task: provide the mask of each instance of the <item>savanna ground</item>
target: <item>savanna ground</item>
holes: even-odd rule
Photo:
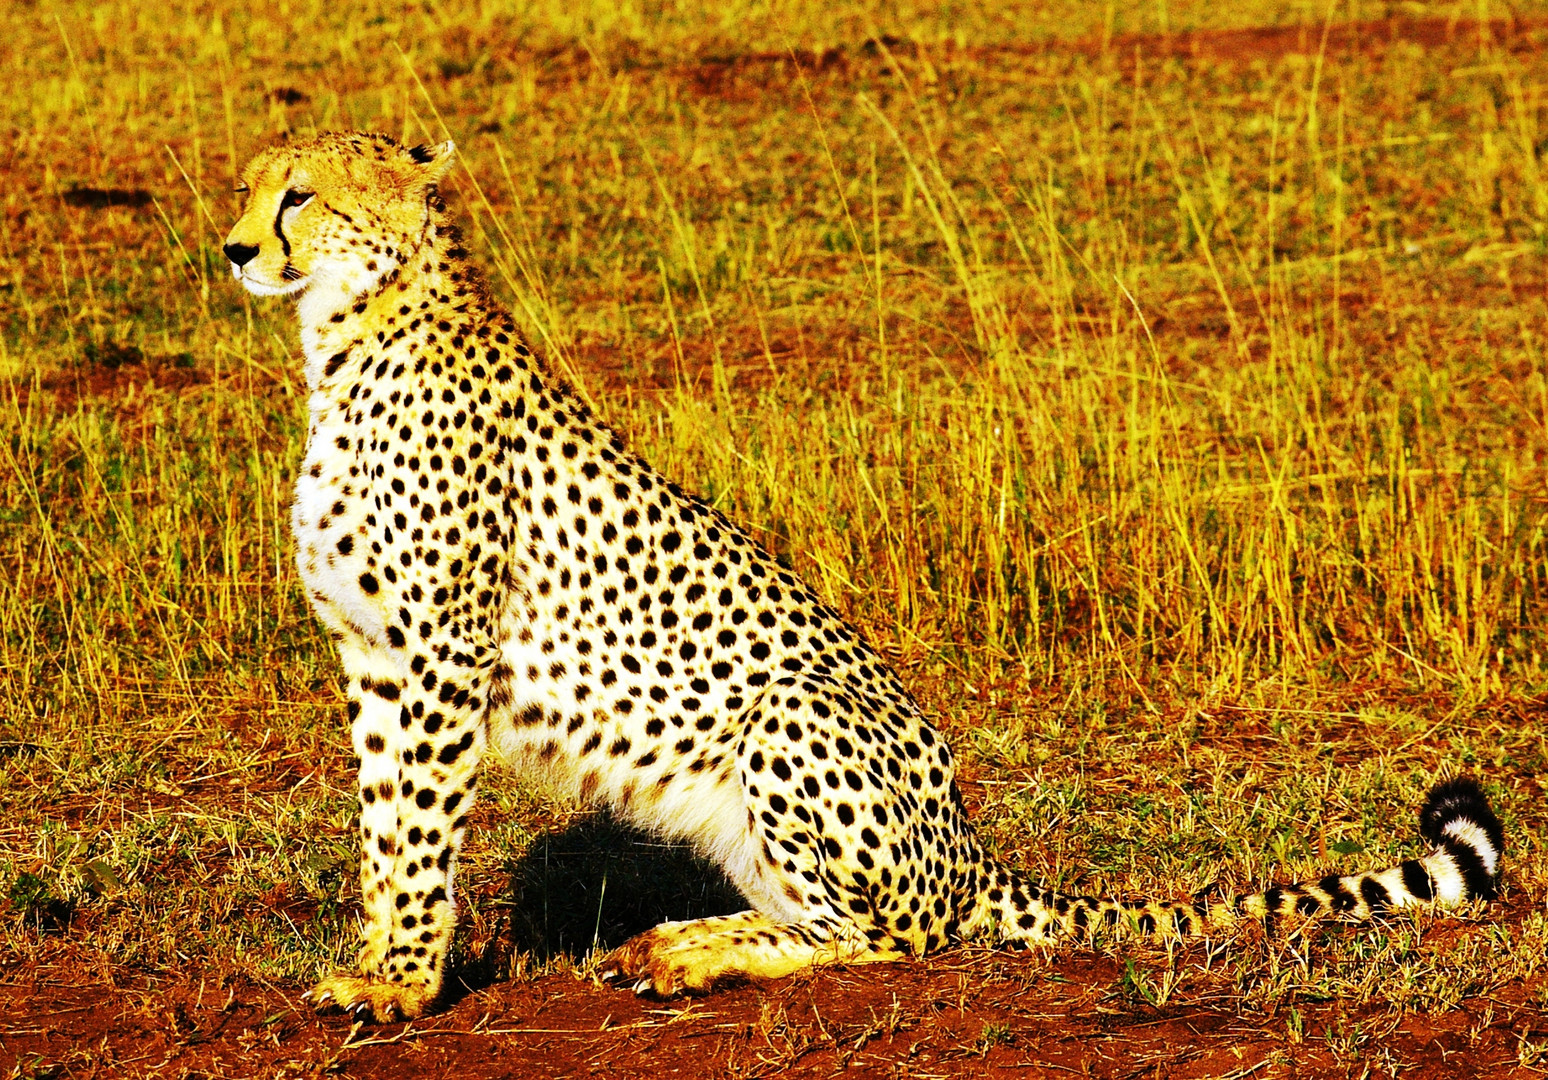
[[[862,8],[853,4],[563,5],[327,3],[150,4],[5,4],[0,322],[0,1070],[14,1076],[647,1075],[1535,1076],[1548,1071],[1548,743],[1545,739],[1548,483],[1548,9],[1532,4],[1073,3]],[[634,447],[743,522],[838,604],[897,664],[960,754],[965,795],[991,848],[1063,887],[1179,896],[1386,863],[1415,851],[1413,808],[1438,776],[1478,774],[1505,820],[1510,848],[1502,900],[1457,913],[1400,915],[1369,927],[1318,925],[1182,950],[1124,944],[1048,955],[961,949],[925,961],[817,973],[673,1004],[644,1001],[590,982],[594,952],[660,919],[732,910],[738,900],[700,864],[492,767],[465,857],[457,985],[442,1013],[412,1024],[360,1029],[297,1007],[300,989],[354,952],[354,802],[335,661],[300,596],[287,545],[287,497],[305,426],[293,313],[237,291],[219,253],[238,165],[269,138],[344,125],[459,142],[465,167],[446,186],[497,289]]]

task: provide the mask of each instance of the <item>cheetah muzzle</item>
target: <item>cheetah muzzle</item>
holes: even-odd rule
[[[751,906],[739,915],[664,924],[623,945],[602,963],[609,981],[660,996],[708,990],[727,979],[776,977],[816,964],[878,961],[927,953],[968,937],[1043,943],[1082,939],[1101,925],[1161,937],[1224,932],[1245,919],[1341,914],[1360,918],[1387,907],[1493,896],[1504,842],[1499,824],[1472,781],[1455,780],[1433,791],[1421,819],[1432,852],[1394,867],[1210,903],[1132,902],[1058,894],[988,856],[964,818],[949,749],[895,675],[846,621],[733,523],[635,457],[525,341],[474,267],[437,189],[453,158],[452,144],[406,147],[383,135],[337,133],[263,150],[242,174],[248,201],[224,248],[240,283],[256,294],[297,296],[311,419],[292,511],[299,574],[317,616],[331,632],[346,674],[353,749],[358,756],[364,941],[356,972],[324,978],[309,1000],[381,1020],[413,1017],[435,1004],[454,927],[454,872],[486,745],[566,791],[659,835],[687,842],[723,869]]]

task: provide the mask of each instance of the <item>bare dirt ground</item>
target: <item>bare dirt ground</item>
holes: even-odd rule
[[[970,951],[913,963],[817,972],[763,987],[739,987],[687,1002],[654,1002],[565,975],[491,985],[420,1021],[365,1029],[297,1007],[294,992],[240,980],[131,980],[120,986],[66,984],[56,972],[10,981],[0,989],[7,1019],[0,1028],[0,1066],[12,1075],[223,1077],[343,1075],[353,1077],[576,1077],[966,1076],[1215,1077],[1347,1075],[1345,1051],[1379,1042],[1388,1066],[1356,1065],[1353,1074],[1504,1078],[1541,1075],[1541,1070],[1518,1065],[1518,1046],[1548,1033],[1541,1011],[1505,998],[1471,1000],[1449,1014],[1392,1016],[1335,1002],[1308,1007],[1297,1019],[1248,1015],[1199,1001],[1156,1007],[1126,992],[1122,962],[1081,955],[1044,958]]]

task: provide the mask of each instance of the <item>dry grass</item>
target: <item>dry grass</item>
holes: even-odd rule
[[[424,13],[382,4],[291,3],[281,15],[119,4],[5,8],[4,160],[0,319],[0,888],[9,891],[0,949],[9,964],[157,971],[191,963],[297,985],[351,951],[351,811],[334,662],[299,593],[288,549],[287,496],[305,425],[291,311],[238,293],[219,254],[235,167],[270,136],[348,126],[457,138],[466,168],[448,186],[500,291],[639,451],[754,529],[894,656],[964,756],[969,791],[991,842],[1060,883],[1173,892],[1382,862],[1409,848],[1412,806],[1439,773],[1480,773],[1508,823],[1511,901],[1456,932],[1428,917],[1286,943],[1244,943],[1224,964],[1139,953],[1128,980],[1140,1000],[1213,993],[1258,1012],[1335,996],[1428,1010],[1516,989],[1544,1008],[1546,566],[1548,62],[1545,22],[1457,23],[1454,6],[1405,5],[1417,23],[1357,26],[1387,9],[1293,5],[1237,4],[1230,27],[1300,26],[1280,34],[1189,36],[1205,5],[1031,5],[939,15],[927,4],[884,24],[846,5],[645,12],[542,4],[521,19],[463,0]],[[467,858],[470,957],[538,909],[549,828],[575,818],[497,773]],[[609,897],[577,877],[561,902],[607,937]],[[578,958],[587,934],[547,925],[522,940]],[[711,899],[684,869],[667,873],[682,914]],[[537,970],[489,949],[486,964]]]

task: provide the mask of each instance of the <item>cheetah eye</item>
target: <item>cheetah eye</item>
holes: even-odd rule
[[[245,182],[237,181],[232,191],[237,194],[245,194],[249,192],[249,187]]]
[[[280,206],[281,211],[293,207],[300,207],[310,200],[314,193],[290,188],[283,196]]]

